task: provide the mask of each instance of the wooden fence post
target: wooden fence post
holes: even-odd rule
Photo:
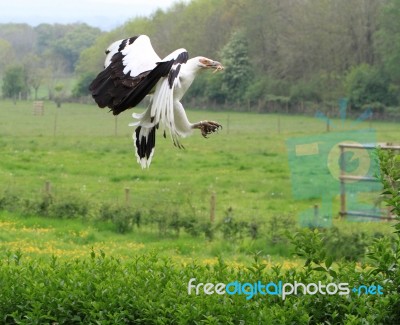
[[[47,180],[45,183],[45,194],[48,196],[52,195],[51,194],[51,185],[50,181]]]
[[[130,190],[129,188],[125,188],[125,202],[127,206],[130,206]]]
[[[316,225],[318,221],[319,215],[319,208],[318,204],[315,204],[314,207],[314,225]]]
[[[281,134],[281,120],[280,115],[278,115],[277,124],[278,134]]]
[[[371,115],[369,117],[369,129],[372,129],[372,112]]]
[[[345,149],[343,145],[339,145],[340,149],[340,162],[339,160],[340,168],[340,178],[339,176],[340,182],[340,216],[343,217],[346,215],[346,189],[344,177],[345,175],[345,168],[346,168],[345,164],[344,153],[344,149]]]
[[[210,222],[213,223],[214,223],[215,219],[216,200],[216,196],[215,192],[213,192],[211,193],[210,206]]]
[[[326,125],[326,132],[330,132],[330,121],[329,114],[327,114]]]
[[[57,106],[56,109],[54,120],[53,131],[53,136],[56,136],[57,130],[58,115],[58,111],[59,109]]]

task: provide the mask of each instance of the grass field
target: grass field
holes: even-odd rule
[[[14,106],[10,101],[1,101],[0,106],[0,192],[6,191],[27,199],[33,199],[42,196],[45,182],[50,180],[52,196],[71,198],[95,204],[125,204],[125,189],[130,188],[129,206],[145,215],[189,215],[201,220],[209,220],[211,193],[216,194],[216,222],[222,222],[228,214],[239,220],[256,221],[263,225],[262,231],[270,230],[270,219],[275,218],[288,218],[295,221],[298,212],[320,203],[320,198],[294,201],[285,140],[302,136],[326,134],[325,122],[312,117],[202,111],[188,111],[191,121],[208,119],[220,122],[225,128],[204,140],[199,133],[182,140],[185,150],[175,148],[169,138],[165,139],[159,133],[152,164],[149,170],[142,170],[135,160],[131,135],[133,129],[127,126],[132,119],[127,111],[116,119],[105,110],[100,110],[93,105],[65,104],[58,110],[52,102],[45,102],[45,116],[33,116],[31,102],[19,102]],[[140,252],[156,250],[178,258],[193,258],[212,259],[223,253],[240,261],[246,261],[243,251],[258,251],[266,241],[256,243],[245,239],[239,245],[220,240],[209,243],[201,237],[195,238],[182,234],[178,239],[170,236],[160,239],[157,230],[147,228],[124,235],[117,235],[105,224],[86,224],[78,220],[49,220],[40,216],[22,217],[16,213],[4,212],[0,215],[2,246],[5,250],[19,248],[26,254],[43,256],[52,254],[77,257],[90,253],[90,247],[106,250],[111,253],[127,256]],[[361,122],[354,127],[353,121],[333,121],[340,130],[374,128],[379,142],[396,142],[400,137],[400,129],[397,123]],[[351,222],[336,220],[334,225],[351,234],[360,231],[389,233],[391,229],[387,223]],[[337,215],[338,199],[334,203]],[[287,247],[282,254],[287,256]],[[271,249],[271,253],[281,254]]]

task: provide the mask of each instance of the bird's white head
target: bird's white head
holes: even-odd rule
[[[220,62],[209,59],[203,56],[197,56],[193,58],[189,60],[188,60],[187,64],[188,68],[192,67],[190,68],[197,72],[204,69],[213,69],[216,71],[224,70],[224,68]]]
[[[215,69],[215,71],[223,70],[224,68],[220,62],[209,59],[205,57],[199,56],[188,61],[192,61],[195,64],[197,68],[202,69]]]

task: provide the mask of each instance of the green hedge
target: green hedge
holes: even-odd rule
[[[331,270],[326,264],[318,265],[312,262],[300,270],[294,269],[283,271],[278,267],[267,270],[256,256],[253,264],[247,268],[241,269],[228,267],[221,258],[215,266],[200,265],[195,262],[184,266],[173,263],[168,259],[160,258],[155,255],[147,255],[124,261],[93,252],[89,258],[67,262],[60,262],[54,258],[50,261],[26,261],[17,253],[4,256],[1,263],[0,272],[1,285],[0,296],[0,312],[3,322],[9,324],[44,324],[48,323],[71,324],[242,324],[288,324],[394,324],[400,320],[390,307],[395,301],[395,292],[390,291],[391,286],[385,285],[385,277],[381,274],[374,274],[366,270],[357,270],[354,264],[341,264],[332,272],[323,271],[324,268]],[[305,295],[289,296],[284,300],[279,296],[257,295],[247,301],[245,295],[222,295],[188,294],[187,284],[191,278],[196,278],[197,282],[226,283],[237,280],[252,283],[260,280],[266,283],[273,281],[312,283],[348,282],[352,285],[367,284],[380,284],[384,286],[384,295],[351,294],[342,296],[338,295]]]
[[[100,252],[91,252],[87,258],[64,261],[60,261],[55,258],[39,260],[25,259],[19,251],[0,254],[0,308],[1,322],[8,324],[225,324],[264,324],[400,324],[399,293],[400,274],[398,264],[400,253],[399,240],[393,242],[384,236],[369,247],[369,265],[361,265],[351,262],[332,263],[332,258],[323,248],[324,233],[317,230],[304,229],[295,233],[291,239],[296,254],[306,260],[303,267],[284,270],[279,265],[268,268],[258,256],[254,255],[254,262],[244,267],[236,267],[220,258],[215,265],[205,265],[195,261],[184,265],[151,253],[123,260]],[[301,294],[288,296],[283,300],[281,296],[256,294],[249,300],[247,295],[222,295],[188,294],[188,282],[195,277],[197,282],[226,283],[236,281],[252,283],[286,282],[317,283],[348,283],[349,289],[362,285],[383,287],[383,295],[371,295],[349,292],[345,295]]]

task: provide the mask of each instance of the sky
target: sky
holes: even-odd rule
[[[110,30],[137,16],[149,16],[159,8],[166,9],[178,0],[0,0],[0,23],[27,23],[33,26],[43,23],[59,23],[63,24],[79,22],[83,22],[106,31]]]

